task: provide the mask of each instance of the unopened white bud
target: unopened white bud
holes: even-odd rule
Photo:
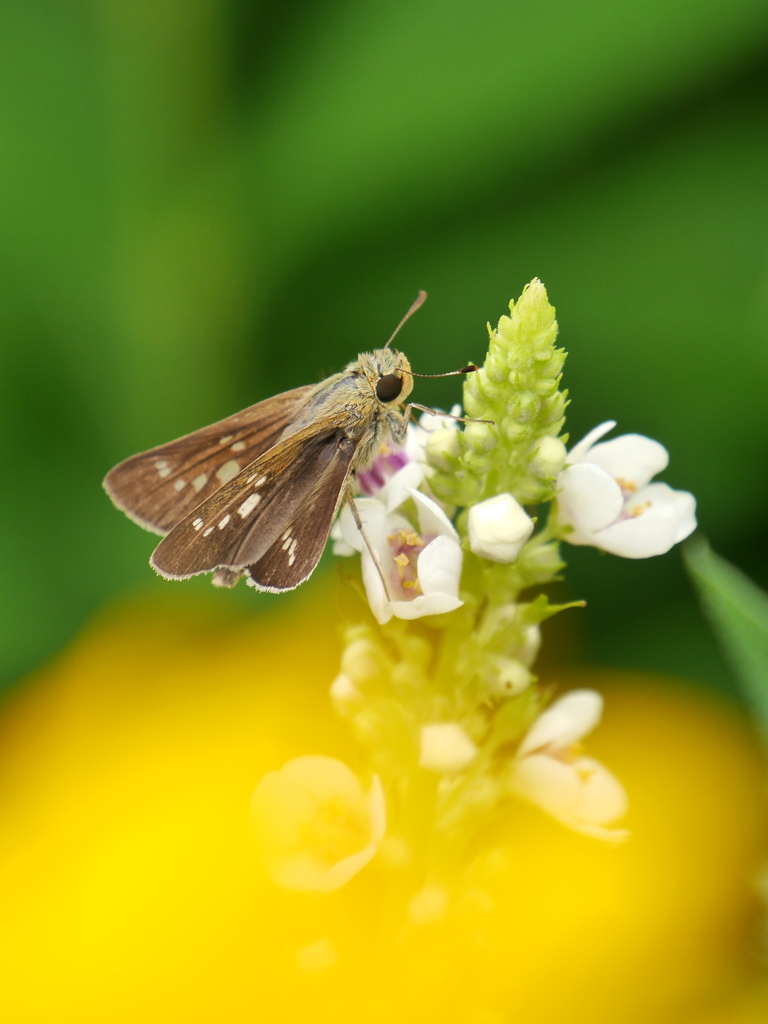
[[[508,563],[513,562],[533,532],[534,523],[511,494],[501,494],[486,500],[470,508],[468,520],[470,548],[477,555],[497,562]]]
[[[519,660],[510,658],[497,658],[495,666],[495,671],[491,681],[491,693],[497,697],[509,697],[520,693],[530,685],[531,679],[531,674],[528,668]]]
[[[461,771],[474,759],[477,753],[477,748],[463,728],[457,723],[424,725],[421,730],[419,763],[422,768],[442,774],[449,774]]]

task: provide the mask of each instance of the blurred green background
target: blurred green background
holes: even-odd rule
[[[421,286],[431,298],[400,339],[416,370],[436,373],[484,357],[486,320],[496,321],[530,278],[541,276],[558,311],[570,393],[569,428],[573,440],[604,419],[662,440],[672,454],[666,481],[697,494],[700,525],[717,549],[764,585],[768,580],[768,416],[768,7],[763,0],[551,0],[547,2],[398,0],[382,5],[333,0],[256,3],[243,0],[5,0],[0,11],[0,320],[2,449],[0,667],[6,685],[61,648],[97,607],[128,588],[169,589],[146,565],[154,541],[111,507],[99,484],[111,464],[283,389],[315,380],[384,340]],[[585,662],[678,673],[712,686],[730,687],[729,677],[683,573],[679,552],[645,562],[622,561],[588,549],[569,549],[568,593],[588,600],[573,648]],[[271,599],[242,589],[211,595],[235,614],[265,608]],[[459,394],[455,379],[418,384],[418,401],[449,407]]]

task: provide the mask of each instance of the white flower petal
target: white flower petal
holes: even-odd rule
[[[625,789],[619,781],[600,761],[587,757],[579,757],[569,765],[577,774],[581,780],[578,802],[573,811],[573,816],[582,822],[597,825],[604,825],[624,816],[628,808],[628,801]]]
[[[630,518],[622,519],[596,534],[593,543],[606,551],[627,558],[639,559],[664,554],[694,529],[696,524],[694,515],[695,501],[687,492],[677,492],[663,484],[654,484],[642,490],[627,503],[625,510]],[[687,499],[678,500],[678,495],[687,495]],[[638,514],[632,515],[634,509]]]
[[[568,747],[593,730],[599,722],[602,715],[603,698],[597,691],[582,689],[566,694],[555,702],[537,718],[522,741],[517,756],[522,758],[530,752],[546,748],[557,751]]]
[[[429,498],[419,491],[411,488],[409,493],[416,503],[419,520],[421,534],[427,536],[443,536],[452,538],[458,542],[458,534],[445,513],[434,500]]]
[[[510,784],[513,792],[531,802],[558,819],[571,818],[579,800],[579,778],[569,765],[543,754],[532,754],[522,758],[514,765]]]
[[[409,601],[393,601],[388,605],[391,615],[404,620],[412,620],[422,617],[448,613],[460,607],[464,602],[458,598],[442,593],[428,595],[421,595]]]
[[[662,501],[667,502],[677,518],[677,531],[674,542],[676,544],[687,538],[697,528],[696,511],[696,498],[689,492],[672,489],[665,484],[650,484],[642,494],[655,503]]]
[[[558,476],[557,510],[560,523],[573,527],[573,532],[567,535],[567,540],[573,544],[594,544],[593,534],[615,522],[621,513],[624,503],[624,499],[620,487],[608,473],[596,466],[582,463],[565,468]]]
[[[345,541],[342,534],[339,516],[333,526],[330,535],[332,543],[332,551],[335,556],[348,557],[354,554],[356,549]]]
[[[452,537],[442,536],[434,538],[420,553],[418,561],[418,579],[424,596],[444,594],[454,598],[458,597],[463,557],[460,545]]]
[[[639,434],[627,434],[603,443],[595,445],[582,457],[581,462],[598,466],[603,469],[621,484],[630,484],[638,489],[645,487],[654,476],[666,469],[669,462],[667,450],[658,442]]]
[[[468,522],[470,549],[478,556],[502,563],[512,563],[518,556],[520,551],[533,532],[534,524],[532,520],[512,495],[507,493],[498,495],[472,506],[469,511]]]
[[[616,421],[606,421],[593,429],[579,442],[572,448],[568,455],[567,462],[568,465],[573,465],[581,461],[590,448],[603,436],[616,426]]]
[[[378,492],[377,497],[384,505],[387,512],[392,512],[410,497],[410,491],[419,487],[425,477],[426,466],[420,462],[411,461],[401,468],[388,479]]]
[[[378,623],[383,625],[390,621],[393,615],[392,604],[388,598],[379,572],[367,548],[363,548],[361,562],[362,576],[370,608]]]
[[[355,503],[361,520],[369,537],[375,532],[381,532],[385,528],[386,510],[381,502],[372,498],[356,498]],[[358,529],[350,505],[346,503],[342,508],[338,521],[342,540],[356,551],[362,551],[366,544]]]

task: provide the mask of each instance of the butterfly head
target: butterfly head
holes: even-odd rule
[[[359,358],[359,368],[379,402],[385,406],[406,400],[413,387],[413,380],[410,370],[410,364],[406,356],[396,350],[385,348],[362,354]]]

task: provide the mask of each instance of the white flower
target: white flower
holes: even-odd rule
[[[475,758],[477,751],[475,744],[460,725],[456,723],[441,723],[422,726],[420,737],[420,749],[419,766],[428,770],[442,774],[451,774],[461,771]]]
[[[562,697],[540,715],[523,739],[511,769],[509,785],[512,792],[532,802],[571,829],[596,838],[614,842],[624,841],[630,834],[625,830],[608,828],[609,824],[627,813],[627,798],[623,785],[599,762],[581,754],[576,744],[598,724],[602,713],[603,701],[597,692],[589,690],[576,690]]]
[[[677,491],[662,483],[650,484],[652,477],[665,469],[668,463],[668,453],[661,444],[643,436],[634,434],[624,435],[607,442],[595,443],[616,424],[611,420],[594,429],[569,452],[567,467],[558,476],[557,516],[560,524],[573,528],[563,536],[570,544],[594,546],[623,557],[644,558],[662,554],[691,534],[696,526],[694,496],[687,492]]]
[[[370,791],[366,795],[357,777],[343,762],[324,756],[305,756],[288,761],[281,770],[268,773],[258,784],[251,801],[251,816],[261,861],[274,882],[284,889],[305,892],[330,892],[341,888],[371,860],[385,832],[386,814],[383,792],[378,778],[374,777]]]
[[[382,444],[378,457],[369,469],[356,472],[356,480],[364,498],[374,498],[383,505],[387,513],[393,512],[409,498],[413,489],[421,488],[438,506],[451,515],[453,510],[434,497],[429,488],[428,478],[434,471],[429,464],[428,456],[439,459],[446,452],[458,453],[458,420],[453,418],[461,415],[461,405],[453,405],[451,415],[424,413],[418,424],[409,421],[405,447],[397,447],[389,443]],[[339,517],[332,528],[333,553],[338,556],[351,556],[357,549],[344,539]]]
[[[463,603],[458,596],[462,559],[458,535],[445,514],[436,503],[415,489],[409,488],[408,495],[416,504],[419,521],[418,531],[402,514],[389,512],[377,499],[360,499],[356,503],[368,540],[376,554],[386,581],[386,591],[370,551],[356,525],[350,507],[344,506],[339,521],[340,534],[344,542],[362,555],[362,574],[371,610],[379,623],[384,624],[394,617],[409,619],[452,611]]]
[[[515,561],[520,551],[533,532],[534,523],[513,496],[505,493],[497,495],[471,507],[469,511],[468,521],[470,548],[477,555],[496,562],[509,563]]]

